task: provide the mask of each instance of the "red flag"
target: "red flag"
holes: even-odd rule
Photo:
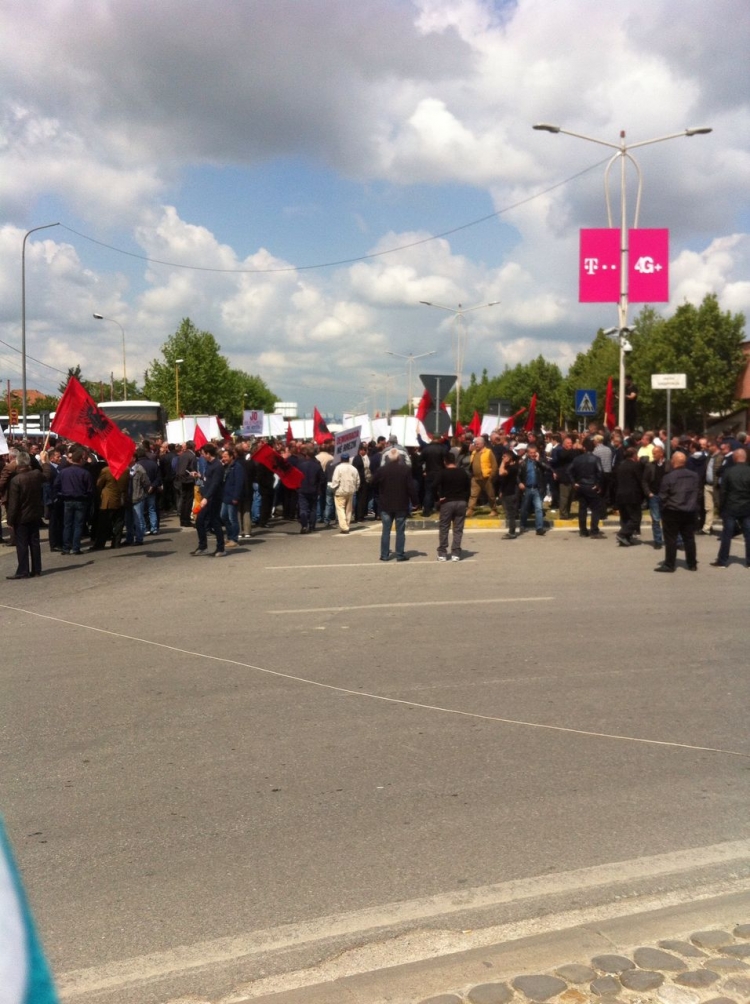
[[[313,437],[315,442],[320,444],[331,438],[331,435],[327,425],[316,407],[314,408],[313,421]]]
[[[510,434],[512,432],[516,418],[520,417],[528,409],[523,408],[519,410],[511,417],[501,424],[501,427],[506,434]]]
[[[467,427],[470,431],[471,430],[475,437],[479,436],[481,432],[481,419],[476,409],[471,420]]]
[[[457,421],[456,424],[456,430],[455,435],[459,437],[464,435],[464,428],[461,423]]]
[[[419,402],[416,414],[417,421],[424,423],[426,417],[433,406],[433,403],[429,392],[426,388]]]
[[[286,433],[286,440],[287,444],[291,443],[294,438],[290,420],[288,421]]]
[[[220,435],[223,441],[231,440],[231,435],[220,419],[217,414],[216,420]]]
[[[87,447],[104,456],[114,477],[119,478],[130,466],[136,449],[134,441],[120,430],[105,413],[101,411],[82,385],[75,377],[71,376],[57,408],[55,417],[51,425],[51,431]]]
[[[536,417],[537,394],[535,392],[532,396],[529,407],[529,413],[523,429],[527,432],[533,431],[535,427]]]
[[[610,432],[616,427],[617,421],[614,411],[614,402],[613,379],[609,377],[605,394],[604,413],[605,423]]]
[[[285,461],[277,451],[267,444],[262,444],[256,452],[252,454],[252,459],[261,464],[274,473],[276,473],[284,486],[291,489],[298,489],[304,480],[302,471]]]
[[[199,450],[208,443],[208,440],[199,424],[196,421],[196,425],[193,439],[194,439],[196,450]]]

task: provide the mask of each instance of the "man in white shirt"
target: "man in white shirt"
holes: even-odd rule
[[[349,534],[352,515],[352,500],[360,485],[360,477],[358,472],[349,462],[349,453],[343,453],[340,463],[336,465],[331,481],[331,485],[334,492],[335,506],[340,533]]]

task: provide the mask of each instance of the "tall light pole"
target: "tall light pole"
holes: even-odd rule
[[[124,328],[120,322],[114,319],[106,317],[96,312],[93,315],[94,318],[100,320],[105,320],[115,324],[121,329],[122,339],[123,376],[123,400],[127,402],[127,386],[126,363],[126,345]]]
[[[22,307],[21,330],[22,380],[22,427],[24,439],[27,433],[27,371],[26,366],[27,362],[26,349],[26,294],[25,271],[25,249],[27,239],[33,232],[61,225],[57,222],[52,224],[35,227],[25,233],[22,244]]]
[[[456,357],[456,411],[455,422],[460,421],[460,402],[461,378],[466,340],[466,331],[464,317],[466,313],[496,305],[501,301],[493,301],[468,307],[464,307],[459,303],[457,308],[428,301],[420,301],[421,304],[445,310],[454,314],[455,349]]]
[[[608,147],[617,151],[609,161],[605,169],[604,179],[608,226],[612,228],[612,215],[609,191],[609,179],[612,166],[619,158],[620,162],[620,221],[621,243],[620,278],[620,296],[618,306],[618,328],[621,333],[628,327],[628,233],[626,209],[626,161],[629,160],[636,170],[637,180],[636,203],[633,226],[637,229],[642,191],[642,177],[640,167],[629,151],[641,147],[680,137],[707,134],[713,131],[711,127],[695,127],[686,129],[681,132],[669,134],[631,144],[626,143],[626,132],[621,130],[619,144],[570,131],[558,126],[545,123],[534,124],[533,129],[556,134],[560,133]],[[620,334],[618,409],[618,426],[624,428],[625,406],[624,393],[625,371],[625,358],[624,337]]]
[[[436,354],[436,350],[431,351],[417,355],[410,353],[406,355],[386,350],[386,354],[399,358],[407,360],[407,376],[408,398],[408,404],[409,414],[411,414],[413,397],[413,367],[415,361],[432,355]]]
[[[185,361],[181,358],[175,360],[175,390],[176,412],[176,417],[179,417],[180,413],[179,402],[179,366]]]

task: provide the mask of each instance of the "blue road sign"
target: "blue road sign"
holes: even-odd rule
[[[595,416],[597,413],[597,392],[592,389],[579,389],[575,391],[575,413],[582,416]]]

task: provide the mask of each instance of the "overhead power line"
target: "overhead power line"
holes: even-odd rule
[[[262,274],[306,271],[334,267],[379,258],[435,241],[452,235],[491,220],[542,197],[598,168],[610,158],[605,158],[574,174],[563,180],[492,213],[442,232],[385,250],[333,261],[312,264],[253,269],[228,269],[193,265],[156,259],[115,247],[76,230],[63,223],[58,224],[64,229],[87,241],[120,254],[149,263],[195,271],[228,274]]]

